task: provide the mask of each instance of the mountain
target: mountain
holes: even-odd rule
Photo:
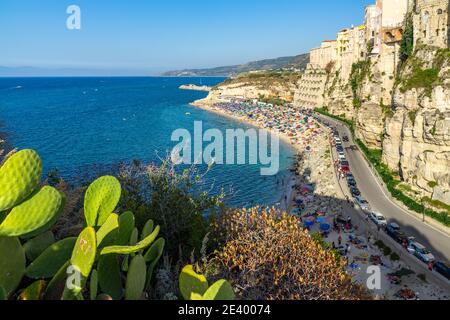
[[[269,59],[251,62],[241,65],[227,66],[205,69],[190,69],[171,71],[164,73],[163,76],[219,76],[228,77],[235,76],[238,74],[251,71],[264,70],[272,70],[285,68],[304,69],[309,61],[309,54],[301,54],[301,55],[289,57],[282,57],[273,59]]]

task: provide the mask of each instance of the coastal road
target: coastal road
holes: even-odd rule
[[[409,236],[415,237],[417,241],[426,246],[435,256],[437,260],[450,261],[450,236],[438,229],[424,222],[414,214],[409,212],[402,208],[393,201],[388,194],[388,191],[381,186],[372,170],[359,149],[355,147],[356,145],[352,138],[349,128],[340,122],[326,116],[318,115],[318,117],[334,126],[338,131],[341,137],[348,136],[350,141],[344,144],[352,172],[357,180],[358,186],[363,196],[369,203],[373,211],[381,213],[387,218],[389,222],[395,222],[399,224],[405,233]]]

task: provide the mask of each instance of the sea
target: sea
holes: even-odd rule
[[[55,168],[66,181],[76,183],[80,176],[94,176],[100,171],[106,173],[120,163],[131,163],[134,159],[146,163],[160,164],[168,155],[177,143],[171,140],[172,133],[178,129],[186,129],[193,133],[195,121],[202,121],[204,130],[215,128],[224,133],[228,129],[250,129],[250,125],[193,107],[189,103],[207,96],[206,92],[180,90],[179,85],[190,84],[214,86],[225,80],[224,78],[176,78],[154,77],[71,77],[50,78],[0,78],[0,130],[10,146],[20,149],[35,149],[43,159],[44,175]],[[223,189],[227,195],[225,201],[231,207],[250,207],[255,205],[272,206],[279,204],[285,193],[286,184],[296,151],[288,144],[280,140],[280,174],[273,176],[261,176],[261,165],[216,165],[204,176],[204,187],[214,194]],[[206,172],[208,166],[198,166],[198,172]]]

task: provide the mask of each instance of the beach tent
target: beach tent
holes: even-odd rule
[[[330,224],[326,223],[324,223],[320,225],[320,230],[324,232],[329,232],[331,228]]]

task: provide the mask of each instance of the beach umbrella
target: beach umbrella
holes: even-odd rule
[[[326,218],[324,217],[318,217],[317,220],[318,223],[322,224],[326,224]]]
[[[329,224],[325,223],[321,224],[320,227],[321,231],[326,232],[328,232],[331,228],[331,226]]]

